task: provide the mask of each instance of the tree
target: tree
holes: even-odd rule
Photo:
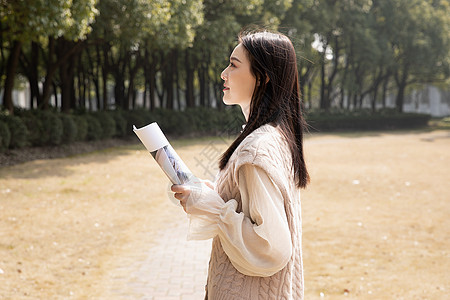
[[[304,101],[311,107],[311,101],[312,83],[317,73],[320,60],[320,52],[312,47],[312,45],[315,39],[315,32],[313,29],[313,25],[308,17],[314,4],[312,0],[294,0],[291,6],[287,12],[281,22],[280,27],[289,37],[292,41],[297,52],[298,69],[299,73],[300,89]],[[307,88],[308,93],[305,92]]]
[[[389,41],[394,59],[393,71],[395,82],[397,87],[396,106],[398,111],[402,112],[406,87],[413,83],[425,83],[430,82],[443,81],[448,74],[448,62],[450,43],[449,35],[450,33],[450,8],[449,1],[413,0],[397,0],[393,1],[379,1],[379,5],[381,12],[380,18],[390,30],[389,33]]]
[[[13,114],[12,92],[21,50],[23,45],[27,41],[33,41],[38,42],[40,37],[47,36],[51,39],[65,35],[69,39],[78,40],[84,37],[90,31],[90,25],[96,13],[95,4],[97,0],[63,1],[52,0],[48,1],[11,1],[7,0],[0,3],[0,19],[2,20],[3,32],[3,37],[10,42],[10,50],[6,70],[6,76],[4,87],[3,106]],[[52,79],[48,72],[47,77],[50,81]]]

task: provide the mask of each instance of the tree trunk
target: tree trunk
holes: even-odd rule
[[[115,66],[111,68],[111,69],[115,82],[114,92],[115,98],[115,103],[116,107],[119,107],[125,110],[129,110],[129,105],[127,95],[125,92],[125,76],[128,58],[128,56],[131,54],[128,52],[124,53],[119,53],[117,61],[113,61],[111,57],[111,66]],[[124,49],[120,51],[125,51]]]
[[[123,74],[120,74],[120,72],[116,72],[115,77],[114,75],[115,81],[114,93],[115,97],[115,103],[117,107],[120,107],[125,110],[128,110],[128,106],[126,104],[124,100],[125,96],[125,88]]]
[[[86,83],[84,79],[83,78],[83,74],[80,72],[77,73],[78,79],[78,99],[79,97],[78,106],[82,109],[84,109],[86,106]]]
[[[89,47],[86,47],[86,55],[88,59],[89,64],[90,72],[88,72],[88,83],[93,82],[94,84],[95,93],[96,97],[97,109],[100,110],[102,109],[101,103],[101,99],[99,81],[100,76],[99,71],[99,66],[101,63],[99,52],[97,56],[97,61],[95,65],[93,61],[89,49]],[[96,48],[98,52],[99,51],[99,47],[97,46]],[[89,86],[89,90],[90,92],[90,88]]]
[[[82,55],[79,55],[78,64],[78,70],[77,74],[78,80],[78,100],[79,98],[78,105],[80,107],[84,107],[83,103],[87,102],[86,101],[87,82],[89,82],[88,77],[87,79],[88,75],[84,72],[84,69],[82,63]],[[97,109],[99,109],[99,106],[97,106]]]
[[[34,100],[40,98],[38,83],[38,69],[37,71],[39,60],[39,45],[35,42],[31,42],[30,54],[30,58],[29,60],[23,52],[20,55],[19,62],[21,66],[23,73],[27,78],[29,82],[30,97],[29,98],[29,109],[33,109],[35,106]],[[36,102],[39,104],[39,101]]]
[[[401,84],[399,85],[398,86],[398,90],[396,98],[396,108],[399,113],[403,112],[404,96],[405,89],[406,85],[405,84]]]
[[[201,107],[205,107],[205,100],[206,82],[206,78],[204,68],[202,64],[198,70],[200,91],[199,90],[200,96],[200,105]]]
[[[326,106],[326,101],[325,96],[326,98],[325,91],[326,86],[325,81],[325,62],[326,64],[325,57],[325,49],[323,55],[322,53],[321,68],[321,82],[320,89],[321,87],[320,94],[320,106],[319,104],[320,109],[326,109],[327,105]]]
[[[176,50],[172,50],[170,54],[169,55],[169,61],[173,63],[167,67],[165,71],[166,71],[165,82],[164,84],[167,95],[167,99],[166,108],[172,110],[173,110],[174,106],[174,64],[176,64],[177,60],[177,55]]]
[[[88,96],[87,96],[89,103],[92,103],[93,101],[92,97],[90,92],[89,93],[88,91]],[[89,81],[88,80],[86,84],[87,86],[87,90],[90,91],[90,87],[91,88],[90,86],[91,82]],[[98,101],[99,100],[97,97],[96,101],[97,100],[98,110],[100,110],[99,102]],[[83,103],[85,107],[85,100],[83,100]]]
[[[5,45],[4,41],[5,35],[4,37],[3,30],[4,32],[3,23],[2,25],[0,21],[0,63],[0,74],[3,75],[5,71],[5,66],[4,62],[8,61],[7,60],[5,53]],[[0,86],[1,84],[1,79],[0,81]]]
[[[143,96],[143,108],[146,109],[147,107],[147,102],[148,86],[146,82],[144,80],[144,90],[142,98]]]
[[[351,102],[353,95],[352,91],[351,93],[350,91],[347,96],[347,110],[350,110],[351,106]]]
[[[187,107],[195,107],[194,85],[194,69],[192,66],[191,61],[191,57],[189,54],[189,49],[185,49],[185,58],[186,78],[186,90],[185,94],[186,104]]]
[[[55,45],[53,37],[49,37],[48,46],[48,54],[45,80],[44,81],[43,85],[42,98],[42,108],[45,110],[49,108],[49,101],[51,93],[51,89],[53,76],[56,71],[56,68],[54,68],[52,63],[55,50]]]
[[[102,96],[103,110],[106,110],[108,107],[108,100],[107,85],[107,81],[109,70],[108,53],[107,55],[108,50],[107,46],[103,47],[103,64],[101,64],[102,72],[102,87],[103,91],[102,92]],[[97,49],[97,59],[99,63],[101,60],[100,52],[100,48],[98,46]]]
[[[156,57],[154,53],[151,56],[147,49],[146,48],[145,53],[145,57],[144,61],[145,63],[144,68],[145,74],[146,88],[148,87],[149,109],[152,110],[155,108],[155,95],[156,73]]]
[[[59,69],[59,78],[61,82],[60,84],[61,90],[61,110],[64,114],[70,110],[70,75],[69,64],[65,63],[67,64],[62,64]]]
[[[85,85],[83,77],[83,74],[82,74],[79,69],[76,75],[77,77],[77,92],[78,90],[77,96],[79,100],[77,106],[81,108],[82,106],[82,102],[84,102],[86,100],[85,95],[86,97],[85,89]]]
[[[155,71],[155,90],[159,100],[160,108],[164,107],[165,89],[165,69],[163,65],[160,65],[159,80],[159,84],[158,84]],[[160,56],[157,58],[155,54],[153,54],[154,59],[158,59],[161,61],[165,60],[164,59],[164,55],[160,52]]]
[[[132,108],[133,110],[136,109],[136,105],[137,93],[137,89],[135,88],[133,88],[132,93],[132,98],[131,100],[132,104]]]
[[[382,99],[382,107],[385,108],[386,108],[387,94],[387,92],[389,81],[390,76],[388,74],[384,80],[383,84]]]
[[[10,114],[13,114],[14,107],[13,105],[12,94],[14,86],[14,82],[22,45],[22,42],[15,40],[12,48],[7,62],[6,73],[6,77],[4,86],[3,105],[5,109],[9,111]]]
[[[397,86],[396,107],[397,111],[401,113],[403,110],[404,99],[405,91],[407,83],[408,71],[409,67],[405,64],[403,71],[401,75],[395,74],[395,79]]]
[[[54,61],[55,51],[55,41],[53,37],[49,37],[49,43],[48,47],[49,51],[48,55],[47,68],[45,80],[43,86],[43,90],[42,101],[43,99],[42,108],[47,110],[49,106],[49,101],[51,93],[53,82],[53,78],[58,68],[63,64],[75,53],[79,50],[82,45],[81,41],[76,42],[66,49],[66,51],[62,53],[60,51],[60,55],[56,61]],[[59,41],[64,39],[62,36]]]
[[[340,108],[343,109],[344,109],[344,101],[345,95],[346,81],[349,68],[350,64],[350,60],[347,56],[346,58],[345,66],[344,68],[342,80],[341,86],[340,97]]]
[[[371,108],[372,112],[375,112],[376,110],[376,105],[378,93],[378,85],[374,90],[373,92],[371,104]]]
[[[373,85],[373,91],[371,103],[371,108],[374,113],[376,110],[376,104],[378,99],[378,93],[379,87],[383,79],[383,70],[381,66],[380,69],[380,70],[376,79]]]
[[[178,110],[181,110],[182,106],[181,104],[180,89],[179,77],[179,73],[175,68],[175,79],[176,85],[175,83],[176,89],[176,98],[177,106]]]
[[[132,103],[132,108],[134,109],[135,108],[136,100],[135,83],[135,79],[138,69],[140,65],[140,57],[139,50],[136,55],[135,62],[134,66],[132,66],[132,56],[130,53],[128,61],[129,73],[129,82],[127,94],[127,105],[129,108],[129,103]]]
[[[150,110],[152,110],[154,109],[156,105],[155,100],[156,102],[155,96],[156,76],[155,63],[152,63],[150,66],[148,82],[149,86],[149,96],[150,106]]]
[[[61,107],[60,106],[60,104],[58,104],[58,93],[57,86],[54,81],[53,83],[52,81],[52,85],[53,89],[52,87],[53,94],[55,101],[55,108]]]
[[[39,106],[42,102],[38,83],[39,77],[38,73],[39,57],[39,46],[36,42],[32,42],[31,45],[31,65],[29,66],[30,72],[30,93],[31,91],[30,100],[30,107],[32,110],[35,106],[34,105],[34,99],[36,99],[36,106]]]
[[[209,71],[208,73],[209,67],[209,63],[207,62],[205,66],[204,73],[205,71],[205,101],[206,107],[211,107],[211,103],[210,84]]]
[[[59,68],[60,79],[61,97],[61,111],[65,113],[69,112],[74,105],[72,104],[74,97],[73,93],[74,93],[73,83],[74,79],[74,55],[72,55],[61,62]],[[57,54],[58,60],[62,60],[65,53],[70,50],[73,46],[72,42],[61,38],[58,41]]]
[[[335,36],[334,39],[335,46],[333,56],[333,69],[330,75],[326,77],[326,67],[325,69],[326,61],[326,50],[328,46],[329,37],[326,42],[324,46],[322,57],[321,76],[321,91],[320,108],[322,109],[329,110],[331,106],[331,94],[333,90],[333,82],[338,70],[339,52],[339,41],[337,36]],[[328,35],[331,36],[331,34]]]

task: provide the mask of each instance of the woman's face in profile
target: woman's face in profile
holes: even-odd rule
[[[250,104],[256,83],[256,78],[251,71],[251,65],[248,56],[247,51],[242,44],[238,44],[233,51],[230,57],[230,63],[226,69],[222,72],[221,77],[224,81],[224,86],[223,93],[224,91],[223,101],[225,104],[230,105],[237,104],[241,106],[243,112],[247,117],[250,108]]]

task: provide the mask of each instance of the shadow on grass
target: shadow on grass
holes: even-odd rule
[[[349,131],[344,130],[330,131],[317,131],[311,130],[306,133],[306,137],[325,136],[331,136],[351,138],[379,137],[386,134],[393,135],[418,134],[425,133],[429,133],[435,131],[448,131],[450,135],[450,130],[446,130],[439,127],[433,126],[429,126],[427,127],[411,129],[403,129],[381,130],[365,130],[355,131],[347,130]]]
[[[146,151],[144,146],[136,138],[125,141],[121,145],[109,147],[105,144],[103,149],[93,150],[72,154],[70,151],[59,153],[57,157],[46,157],[45,152],[42,157],[26,160],[10,166],[4,166],[0,168],[0,178],[6,178],[29,179],[47,177],[63,177],[70,176],[74,173],[69,167],[84,164],[107,164],[121,156],[128,155],[132,155],[132,151]],[[312,131],[305,134],[305,139],[313,139],[316,137],[333,137],[352,138],[379,137],[386,134],[393,135],[416,134],[433,132],[434,128],[424,128],[412,130],[372,131],[349,131],[327,132],[317,132]],[[176,150],[181,148],[199,145],[205,145],[205,147],[212,142],[230,145],[233,137],[218,137],[204,136],[206,137],[188,138],[180,138],[168,137],[169,141]],[[445,131],[449,133],[445,136],[433,137],[422,137],[421,139],[428,142],[434,141],[434,139],[443,137],[450,138],[450,131]],[[46,151],[45,147],[34,151]]]
[[[6,178],[29,179],[47,177],[66,177],[72,175],[74,172],[69,168],[72,166],[94,163],[99,164],[107,164],[111,161],[117,159],[119,156],[128,155],[133,151],[143,150],[142,149],[139,144],[137,144],[116,146],[98,150],[66,155],[60,154],[56,157],[47,158],[44,154],[42,158],[39,157],[34,159],[0,168],[0,178]]]
[[[103,148],[97,149],[86,148],[76,150],[70,149],[71,145],[67,145],[59,147],[48,147],[21,149],[16,151],[9,155],[14,155],[23,156],[15,162],[10,162],[0,168],[0,179],[5,178],[29,179],[47,177],[67,177],[74,174],[70,167],[78,165],[95,164],[98,169],[100,163],[105,165],[121,156],[130,155],[137,151],[147,151],[137,138],[128,140],[117,146],[109,146],[105,144]],[[228,141],[218,137],[210,137],[190,138],[168,138],[175,149],[205,144],[205,146],[216,140],[224,143],[226,142],[231,143],[231,140]],[[57,149],[57,153],[49,154],[44,151],[54,151]],[[3,159],[8,159],[8,154],[3,154]]]

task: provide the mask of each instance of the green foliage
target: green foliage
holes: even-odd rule
[[[9,148],[11,138],[11,134],[9,129],[5,121],[0,120],[0,152],[3,152]]]
[[[86,115],[74,115],[74,119],[77,129],[77,133],[75,139],[77,141],[82,141],[86,140],[87,135],[88,131],[88,122],[85,116]]]
[[[62,142],[65,143],[70,143],[74,142],[77,138],[78,130],[77,125],[75,119],[72,115],[66,114],[60,114],[61,122],[62,120],[63,129]]]
[[[444,117],[446,118],[435,119],[430,122],[434,128],[446,130],[450,130],[450,117]]]
[[[43,123],[40,119],[39,120],[38,113],[35,111],[28,111],[30,112],[25,112],[21,114],[21,116],[22,120],[27,128],[28,132],[28,142],[33,146],[43,146],[46,141],[47,140],[42,138],[46,135]]]
[[[123,137],[127,135],[127,121],[124,117],[122,112],[118,110],[114,111],[107,112],[111,115],[115,122],[116,127],[115,128],[115,136],[118,137]]]
[[[28,131],[25,125],[21,119],[21,118],[12,115],[8,115],[6,116],[1,116],[0,120],[6,123],[8,127],[10,134],[10,142],[9,147],[12,148],[22,148],[26,146],[27,146]]]
[[[17,111],[17,114],[21,119],[27,128],[28,133],[27,138],[28,144],[35,146],[54,145],[58,145],[64,142],[68,142],[72,139],[73,133],[69,132],[74,128],[71,129],[66,126],[72,126],[66,122],[70,122],[68,121],[63,122],[64,119],[71,118],[71,116],[65,116],[53,111],[29,110],[31,111]],[[68,130],[68,140],[64,140],[65,129]]]
[[[156,121],[165,134],[173,136],[192,136],[232,134],[238,133],[245,121],[241,111],[235,107],[219,111],[219,110],[212,108],[197,107],[187,109],[184,111],[172,111],[165,109],[157,109],[151,112],[150,120],[145,125]]]
[[[126,121],[126,125],[125,129],[126,135],[130,135],[133,134],[133,125],[139,128],[146,125],[150,123],[151,117],[150,119],[149,113],[142,110],[139,110],[135,111],[125,111],[123,112],[123,116]]]
[[[44,138],[44,144],[57,145],[61,144],[63,135],[63,124],[57,113],[55,113],[48,111],[41,111],[38,115],[42,122],[45,137]]]
[[[35,146],[54,145],[76,141],[92,141],[119,136],[117,137],[133,136],[132,126],[141,127],[156,121],[165,134],[172,137],[188,137],[205,136],[235,137],[241,130],[245,120],[239,107],[234,106],[219,110],[212,108],[199,107],[186,109],[185,111],[173,111],[165,109],[126,111],[112,111],[92,113],[68,114],[46,111],[22,111],[17,113],[21,116],[0,116],[0,151],[10,148],[19,148],[29,145]],[[366,130],[378,130],[405,129],[425,127],[430,120],[430,116],[425,114],[399,113],[394,109],[385,109],[375,113],[369,110],[361,110],[351,111],[335,109],[327,112],[318,110],[309,112],[306,116],[310,131]],[[450,118],[444,118],[433,125],[443,129],[450,129]]]
[[[101,125],[98,119],[93,116],[93,115],[88,114],[83,117],[86,119],[87,123],[87,132],[86,139],[90,141],[94,141],[97,140],[102,139],[102,135],[103,131],[101,127]]]
[[[387,110],[381,113],[373,113],[368,110],[357,110],[359,111],[329,112],[325,112],[319,111],[308,113],[306,117],[307,122],[311,131],[328,131],[351,130],[381,130],[406,129],[426,127],[431,117],[425,114],[407,113],[399,113],[391,110]]]
[[[64,35],[68,38],[76,40],[84,37],[90,30],[90,24],[98,12],[95,7],[97,0],[91,0],[67,1],[51,0],[38,0],[34,1],[1,1],[0,19],[3,27],[7,29],[4,33],[7,39],[13,40],[26,41],[33,40],[37,41],[41,36],[49,36],[58,37]]]
[[[148,123],[157,122],[165,134],[172,135],[176,135],[182,131],[188,131],[190,126],[187,122],[184,114],[179,111],[175,112],[165,109],[155,109],[152,113],[150,117],[151,122]],[[180,126],[176,125],[180,122]]]
[[[116,123],[113,117],[107,112],[99,112],[92,115],[96,117],[100,124],[102,131],[101,138],[104,139],[112,138],[116,133]]]

